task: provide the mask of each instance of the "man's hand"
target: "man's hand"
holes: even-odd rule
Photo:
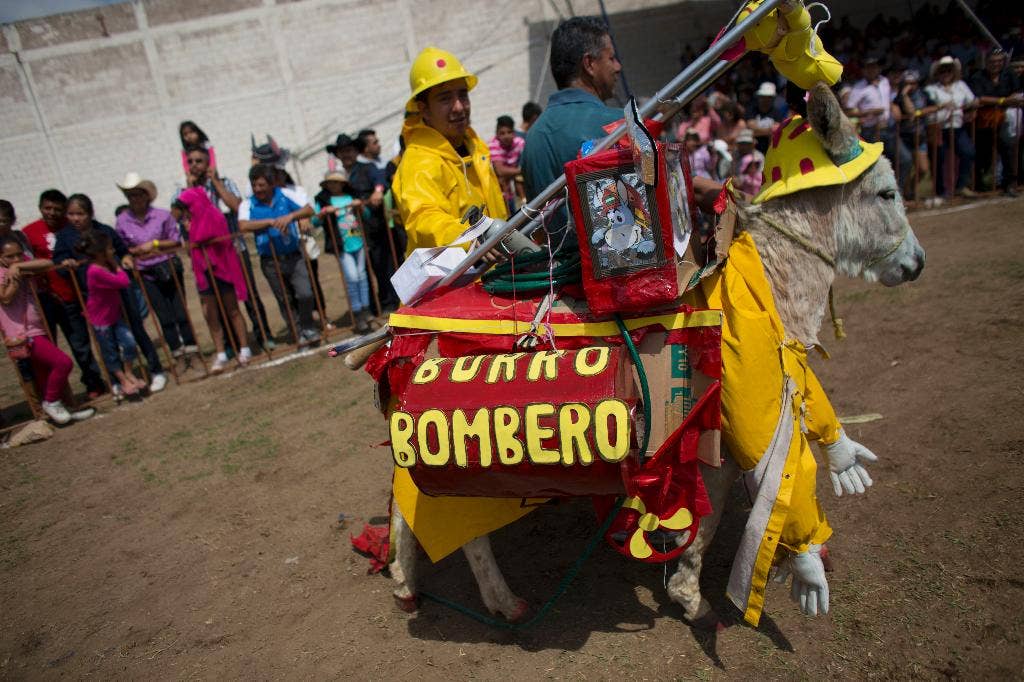
[[[830,473],[835,495],[841,497],[843,493],[852,494],[861,494],[874,483],[862,463],[863,461],[876,462],[878,457],[864,446],[849,438],[841,429],[839,440],[831,444],[822,446],[829,463]]]
[[[383,189],[378,186],[370,196],[368,200],[369,205],[373,207],[377,207],[381,205],[383,201]]]
[[[128,270],[134,270],[134,259],[130,254],[126,254],[121,260],[121,265],[123,269]]]
[[[292,213],[277,217],[271,221],[271,226],[277,229],[283,233],[288,227],[291,222],[293,222]]]
[[[775,581],[782,584],[792,574],[791,599],[799,604],[802,612],[806,615],[814,616],[819,613],[826,614],[829,608],[829,589],[820,554],[821,545],[809,545],[808,551],[792,555],[784,560],[779,566]]]
[[[77,260],[68,258],[62,261],[60,265],[67,268],[76,268],[79,264]]]

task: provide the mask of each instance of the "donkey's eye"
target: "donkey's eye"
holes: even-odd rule
[[[896,198],[897,194],[896,190],[889,189],[879,192],[878,196],[883,199],[888,201],[892,201]]]

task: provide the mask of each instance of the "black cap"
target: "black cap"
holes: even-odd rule
[[[340,149],[350,146],[356,147],[355,141],[348,135],[344,133],[340,133],[336,138],[335,142],[326,146],[326,151],[330,154],[335,154]]]

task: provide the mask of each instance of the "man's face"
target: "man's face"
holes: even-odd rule
[[[353,145],[348,145],[336,150],[336,156],[341,161],[343,166],[347,169],[351,168],[357,161],[358,152]]]
[[[136,189],[125,190],[124,194],[128,202],[129,207],[132,212],[137,215],[142,215],[147,211],[151,202],[150,196],[145,190],[136,188]]]
[[[274,188],[273,184],[264,177],[258,177],[252,181],[252,188],[254,196],[262,202],[267,203],[273,195]]]
[[[757,105],[760,111],[765,113],[770,112],[774,104],[774,97],[762,95],[758,95],[757,98]]]
[[[989,75],[994,76],[1001,72],[1004,67],[1006,62],[1006,58],[1003,54],[990,56],[986,63],[986,67]]]
[[[590,76],[595,89],[602,100],[610,99],[614,94],[616,84],[621,69],[621,65],[616,55],[609,36],[605,35],[602,39],[602,46],[595,56],[590,54],[584,55],[583,62],[583,68]]]
[[[470,124],[470,112],[471,108],[466,79],[457,79],[436,86],[427,91],[426,102],[417,102],[424,123],[438,131],[455,146],[461,145],[464,141],[465,134]]]
[[[684,141],[685,146],[688,152],[692,153],[697,150],[700,145],[700,141],[698,137],[692,136],[687,136]]]
[[[371,158],[375,158],[379,157],[381,150],[380,142],[376,135],[370,135],[365,138],[365,145],[364,156]]]
[[[510,149],[513,145],[515,138],[514,128],[502,126],[504,127],[498,127],[496,131],[496,136],[503,148]]]
[[[204,179],[206,175],[209,165],[209,160],[207,156],[201,152],[197,151],[190,151],[187,156],[187,161],[190,174],[198,179]]]
[[[864,74],[865,78],[868,82],[872,82],[876,80],[880,73],[880,67],[877,63],[873,63],[864,66]]]
[[[1024,76],[1024,62],[1015,62],[1010,66],[1014,73],[1018,78]]]
[[[62,203],[48,200],[44,200],[39,204],[39,209],[43,220],[48,227],[52,229],[58,229],[64,226],[64,221],[66,209],[66,205]]]

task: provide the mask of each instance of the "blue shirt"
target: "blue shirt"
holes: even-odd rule
[[[554,93],[549,97],[546,109],[528,130],[526,137],[526,143],[521,160],[527,197],[532,200],[558,177],[564,173],[564,164],[577,158],[581,145],[588,140],[606,137],[605,125],[623,119],[622,110],[606,106],[597,96],[579,88],[567,88]],[[558,229],[567,222],[567,214],[564,208],[549,220],[549,228]]]
[[[294,191],[284,188],[276,188],[269,204],[265,204],[254,196],[245,199],[239,207],[238,221],[254,221],[272,219],[286,215],[302,208],[305,204]],[[254,233],[257,251],[262,256],[272,256],[271,241],[274,250],[279,257],[297,252],[300,246],[298,227],[296,222],[292,220],[284,234],[275,228],[265,228]]]

